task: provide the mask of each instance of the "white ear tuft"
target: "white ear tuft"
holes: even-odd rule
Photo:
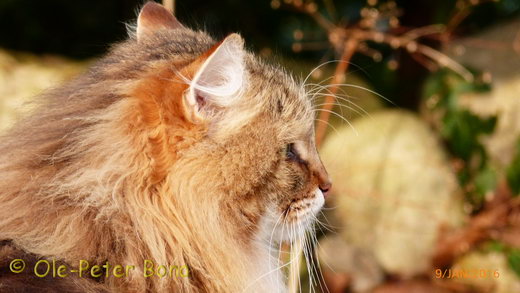
[[[223,107],[229,106],[236,102],[240,97],[245,84],[245,64],[244,60],[245,56],[244,45],[242,38],[237,34],[231,34],[219,45],[198,70],[191,81],[187,97],[189,104],[194,105],[198,103],[199,108],[207,103]]]

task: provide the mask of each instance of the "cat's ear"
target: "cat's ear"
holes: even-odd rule
[[[245,86],[245,52],[243,39],[237,34],[231,34],[204,54],[190,66],[196,66],[195,72],[183,97],[183,103],[186,116],[189,120],[195,123],[208,119],[209,113],[213,113],[217,108],[224,108],[233,105],[241,96],[242,91]]]
[[[173,29],[182,28],[183,26],[173,15],[171,11],[168,10],[163,6],[157,3],[150,1],[145,4],[141,10],[138,17],[137,24],[137,30],[136,32],[138,41],[144,38],[146,35],[151,34],[160,29]]]

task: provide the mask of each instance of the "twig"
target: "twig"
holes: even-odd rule
[[[516,53],[520,55],[520,29],[517,33],[513,42],[513,49]]]
[[[429,46],[417,43],[414,38],[409,38],[406,34],[399,36],[373,31],[368,31],[355,29],[355,34],[362,40],[371,40],[380,43],[385,43],[396,49],[401,48],[406,50],[410,53],[418,53],[428,57],[440,65],[448,68],[459,74],[467,81],[472,81],[474,78],[471,72],[470,72],[457,62],[451,58],[437,50]],[[413,36],[417,33],[412,33]]]
[[[438,34],[442,33],[446,30],[446,26],[442,24],[432,24],[434,25],[429,25],[413,29],[410,30],[403,34],[403,38],[404,37],[408,39],[416,39],[423,36],[434,34]]]
[[[454,31],[470,14],[472,8],[481,4],[489,2],[493,2],[497,0],[468,0],[470,1],[458,0],[456,6],[456,10],[448,22],[445,32],[441,36],[441,40],[445,42],[449,41]]]
[[[323,111],[320,110],[319,121],[328,121],[330,117],[331,111],[334,105],[335,99],[335,95],[339,88],[339,84],[343,82],[344,77],[350,63],[350,61],[358,46],[359,42],[357,38],[352,36],[345,44],[342,55],[338,64],[335,70],[334,76],[330,90],[329,95],[326,96],[324,102]],[[316,128],[316,142],[317,146],[320,146],[325,135],[327,127],[327,123],[317,123]]]
[[[422,45],[417,45],[417,51],[430,58],[438,63],[442,66],[449,68],[457,73],[463,77],[467,82],[472,82],[474,78],[472,73],[470,72],[464,67],[457,62],[450,58],[446,55],[428,46]]]
[[[508,222],[508,217],[515,206],[518,206],[518,200],[511,197],[511,193],[506,182],[501,182],[496,190],[493,201],[487,204],[484,210],[471,218],[467,225],[459,230],[449,234],[441,235],[435,252],[432,258],[432,264],[434,268],[445,268],[451,266],[455,259],[469,251],[484,241],[492,238],[494,232],[506,226]]]

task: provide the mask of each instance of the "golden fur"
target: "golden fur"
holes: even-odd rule
[[[237,103],[224,107],[202,103],[198,107],[211,108],[203,121],[195,121],[189,116],[190,107],[182,98],[189,86],[184,79],[191,79],[204,62],[220,46],[204,33],[184,28],[173,18],[155,28],[160,19],[140,23],[153,23],[154,27],[138,30],[138,36],[116,46],[86,73],[65,85],[41,95],[42,104],[37,111],[17,124],[0,142],[0,240],[5,240],[22,253],[40,258],[55,259],[73,266],[83,259],[93,264],[111,263],[137,266],[129,277],[92,280],[91,291],[107,290],[121,292],[162,292],[167,289],[177,292],[284,292],[281,276],[258,282],[275,259],[267,250],[270,233],[276,229],[276,217],[286,216],[288,222],[309,223],[307,214],[322,206],[314,203],[318,188],[326,191],[330,184],[313,144],[313,110],[302,88],[278,68],[264,63],[248,52],[244,58],[247,80]],[[142,264],[145,258],[157,264],[188,265],[190,272],[189,278],[142,278]],[[287,157],[287,146],[294,143],[298,158]],[[162,9],[158,4],[147,4],[143,10]],[[9,287],[9,279],[0,275],[0,284]],[[141,13],[141,17],[154,17],[157,13]]]

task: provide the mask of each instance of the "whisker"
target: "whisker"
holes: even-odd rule
[[[324,284],[327,292],[329,291],[324,282],[320,278],[319,267],[319,263],[314,262],[318,260],[316,258],[314,253],[312,253],[314,254],[309,256],[311,264],[310,264],[314,272],[318,278],[317,277],[317,282],[319,285],[322,292],[323,292],[325,291],[323,287]],[[317,241],[315,237],[315,233],[314,230],[310,230],[308,234],[309,236],[309,240],[310,240],[312,244],[312,248],[309,252],[309,253],[316,250],[315,249],[317,246]],[[312,216],[315,218],[314,214]],[[322,279],[324,278],[321,275]]]
[[[323,285],[324,287],[325,285],[325,289],[328,293],[330,291],[329,290],[325,282],[321,268],[319,265],[319,261],[318,263],[314,263],[314,271],[318,277],[319,284],[322,291],[323,293],[324,291]],[[320,245],[316,237],[315,233],[310,233],[310,238],[313,244],[315,249],[312,251],[314,251],[313,258],[314,259],[318,260],[318,257],[316,248],[321,246]]]
[[[322,228],[322,227],[327,231],[331,233],[337,234],[337,232],[332,229],[331,228],[326,226],[326,224],[321,222],[316,218],[315,217],[316,226],[320,231],[322,234],[326,234],[325,233]]]
[[[321,106],[328,105],[333,105],[332,110],[333,110],[335,106],[338,106],[340,111],[340,115],[343,117],[345,117],[345,113],[343,112],[343,108],[344,106],[340,104],[336,101],[332,102],[334,103],[324,103],[318,104],[313,106],[312,110],[313,112],[317,112],[321,107]],[[348,107],[347,108],[348,110]]]
[[[327,61],[317,66],[312,70],[311,71],[304,80],[303,83],[305,85],[308,79],[315,71],[324,66],[333,63],[346,63],[356,68],[356,70],[349,72],[350,74],[361,71],[362,72],[366,74],[366,75],[370,77],[370,74],[360,66],[351,62],[343,60],[336,59],[334,60]]]
[[[379,97],[392,104],[392,105],[397,106],[394,102],[384,96],[383,95],[376,92],[367,88],[358,85],[350,84],[332,84],[329,86],[347,87],[351,87],[359,89],[364,90],[378,96]]]
[[[337,206],[334,206],[330,207],[322,207],[322,210],[328,211],[329,210],[335,210],[339,207]]]
[[[356,110],[346,105],[344,105],[340,104],[336,102],[334,103],[323,103],[315,105],[316,108],[312,110],[319,110],[319,107],[322,106],[327,105],[331,105],[338,106],[341,112],[341,114],[339,114],[343,117],[345,116],[342,110],[343,106],[344,107],[348,109],[361,116],[363,116],[363,114]]]
[[[341,230],[342,228],[331,224],[321,209],[319,212],[322,216],[323,220],[324,220],[328,223],[322,222],[324,221],[319,221],[319,223],[320,223],[327,226],[328,227],[335,230]],[[337,233],[334,231],[333,231],[333,232]],[[318,218],[317,216],[316,218]]]
[[[321,231],[321,227],[325,228],[329,232],[337,234],[338,233],[334,230],[338,230],[339,228],[323,222],[319,220],[316,216],[314,216],[314,220],[317,225],[316,225],[324,235],[325,233],[324,234],[322,229]]]
[[[358,109],[365,114],[370,117],[370,114],[365,110],[361,107],[352,101],[350,99],[354,98],[353,97],[347,94],[343,89],[339,88],[339,90],[344,94],[337,94],[339,93],[334,94],[327,88],[331,86],[320,86],[320,91],[315,91],[317,92],[312,93],[312,99],[315,99],[321,97],[334,96],[335,98],[350,104],[354,106]],[[324,90],[329,93],[321,93],[321,90]],[[349,107],[348,108],[354,111],[354,109]],[[356,111],[358,113],[361,115],[360,113]]]
[[[333,129],[334,132],[335,130],[335,133],[339,135],[339,133],[337,129],[329,122],[318,118],[315,118],[316,121],[319,121],[325,123]]]
[[[270,236],[268,252],[268,257],[271,258],[272,256],[272,242],[274,233],[277,226],[279,222],[282,218],[283,214],[280,214],[273,228]],[[278,251],[277,258],[276,256],[276,261],[280,261],[279,260],[281,254],[281,251]],[[269,270],[273,269],[272,268],[272,262],[273,261],[269,260]]]
[[[325,109],[321,109],[318,111],[323,111],[328,112],[332,114],[337,116],[338,117],[342,120],[346,122],[352,129],[355,132],[356,136],[359,136],[359,134],[352,124],[345,118],[333,111]]]

